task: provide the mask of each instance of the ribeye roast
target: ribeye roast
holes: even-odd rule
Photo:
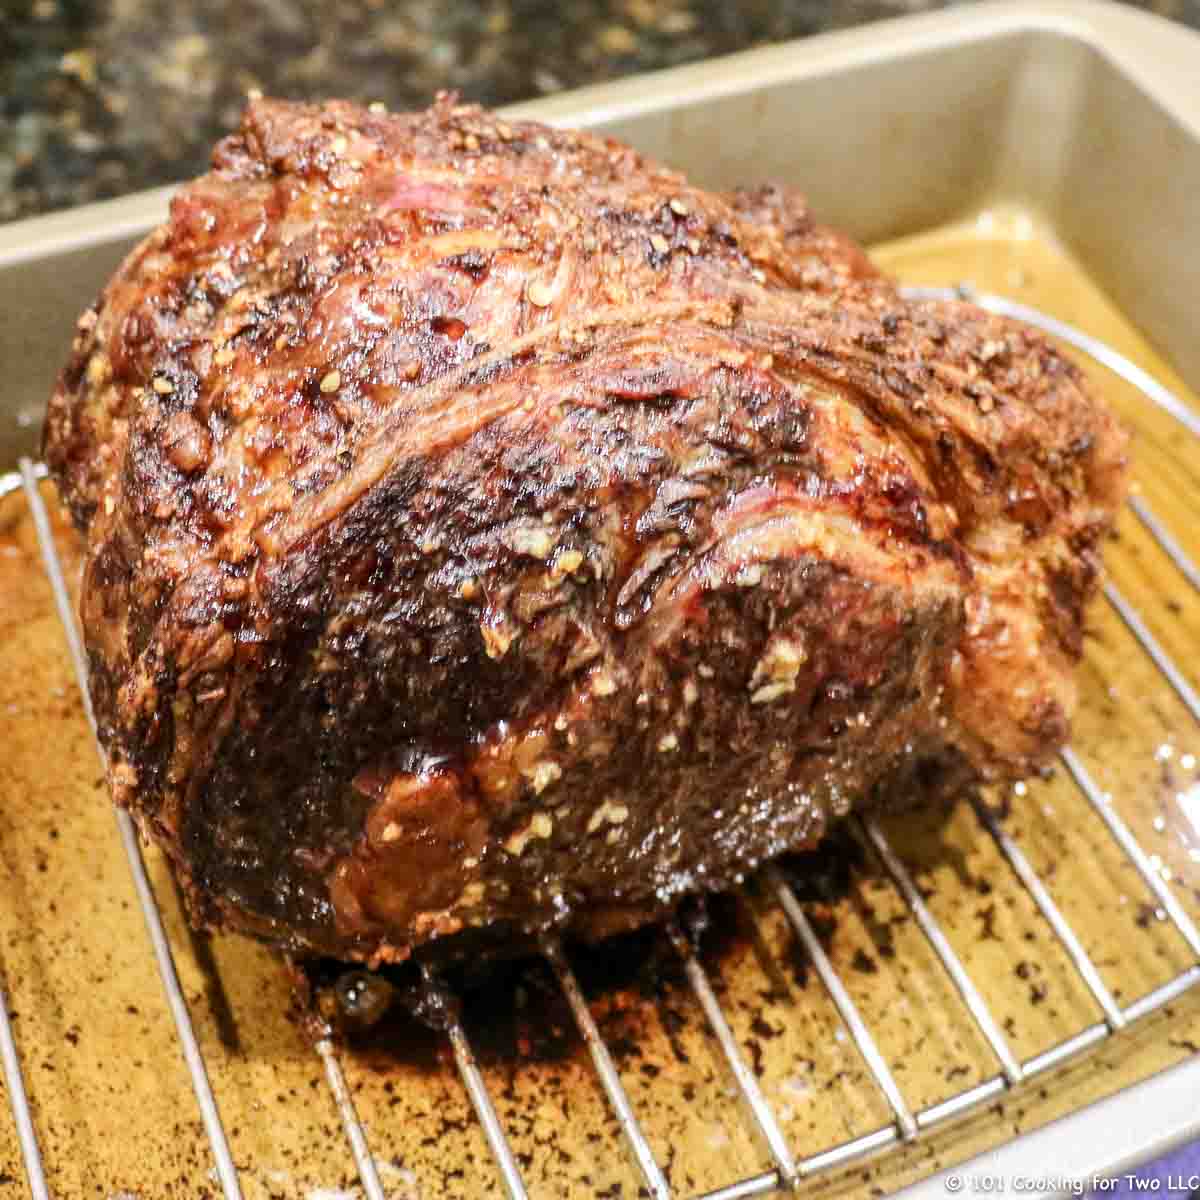
[[[1122,496],[1126,439],[1074,366],[1035,332],[964,303],[910,303],[848,239],[814,224],[800,197],[782,188],[716,196],[612,140],[505,120],[444,96],[426,113],[392,116],[342,103],[256,102],[214,155],[213,171],[178,193],[168,222],[138,246],[82,321],[47,419],[46,457],[89,546],[81,598],[94,698],[114,796],[168,852],[198,920],[255,933],[291,951],[386,963],[472,926],[504,940],[556,926],[593,937],[652,918],[690,892],[727,887],[771,854],[811,844],[851,806],[964,780],[1013,778],[1034,770],[1065,740],[1085,603],[1096,586],[1099,543]]]

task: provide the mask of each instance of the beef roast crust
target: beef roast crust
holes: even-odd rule
[[[1066,739],[1085,602],[1095,587],[1098,545],[1122,496],[1126,439],[1071,363],[1033,331],[965,304],[906,302],[849,239],[815,225],[799,195],[776,187],[718,197],[612,140],[513,122],[443,97],[428,112],[393,117],[350,106],[256,102],[214,155],[213,171],[176,195],[168,222],[133,251],[80,327],[48,414],[45,455],[89,546],[82,600],[92,691],[114,796],[169,853],[198,920],[255,933],[291,951],[379,962],[472,927],[527,934],[555,926],[595,936],[648,919],[693,890],[728,887],[769,855],[813,843],[850,806],[942,782],[1024,776]]]

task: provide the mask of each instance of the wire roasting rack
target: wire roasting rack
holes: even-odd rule
[[[1102,1019],[1021,1062],[906,868],[873,816],[855,817],[861,837],[874,851],[993,1054],[998,1070],[981,1082],[917,1112],[910,1109],[887,1062],[791,886],[775,867],[765,869],[766,889],[780,905],[892,1114],[889,1124],[801,1159],[794,1154],[722,1009],[713,981],[677,922],[668,922],[666,934],[774,1165],[771,1169],[708,1192],[696,1200],[736,1200],[794,1189],[810,1177],[909,1141],[1088,1051],[1126,1027],[1149,1016],[1200,983],[1200,932],[1073,748],[1060,752],[1066,773],[1134,868],[1196,960],[1185,971],[1126,1005],[1119,1003],[1026,855],[987,806],[974,801],[975,814],[1057,938],[1102,1014]],[[116,822],[214,1162],[215,1176],[225,1200],[241,1200],[242,1187],[132,821],[127,812],[115,811]],[[540,949],[567,1002],[650,1198],[668,1200],[674,1194],[645,1134],[563,946],[556,937],[544,937]],[[1102,342],[1031,307],[996,296],[942,288],[906,288],[910,297],[939,299],[964,294],[986,309],[1036,325],[1091,357],[1135,387],[1200,440],[1200,417],[1152,376]],[[24,488],[89,722],[95,734],[83,647],[37,481],[46,475],[44,466],[22,459],[20,473],[0,477],[0,495]],[[526,1185],[463,1026],[449,1005],[446,1038],[508,1195],[517,1200],[527,1196]],[[3,985],[0,979],[0,1060],[31,1194],[37,1200],[50,1196]],[[385,1200],[385,1192],[330,1034],[315,1044],[367,1200]],[[1117,586],[1108,581],[1103,596],[1200,726],[1200,696]],[[1200,570],[1141,497],[1128,500],[1131,511],[1193,589],[1200,591]]]

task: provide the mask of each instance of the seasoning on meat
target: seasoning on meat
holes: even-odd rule
[[[656,917],[690,892],[728,887],[770,855],[811,844],[851,806],[1034,772],[1067,737],[1085,604],[1096,587],[1099,545],[1124,491],[1126,439],[1075,367],[1036,332],[963,303],[906,302],[849,239],[815,225],[799,196],[780,187],[716,196],[614,141],[512,121],[442,98],[425,114],[257,100],[215,153],[213,171],[178,193],[168,222],[137,247],[84,319],[49,411],[45,454],[89,546],[82,600],[93,696],[114,796],[168,852],[197,920],[252,932],[289,950],[381,963],[453,934],[493,943],[556,926],[594,937]]]

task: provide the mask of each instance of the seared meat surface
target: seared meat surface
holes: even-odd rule
[[[168,852],[198,920],[258,934],[291,951],[382,962],[474,926],[500,939],[558,926],[593,937],[655,917],[689,892],[727,887],[768,856],[812,843],[852,805],[1034,771],[1066,739],[1085,604],[1096,584],[1099,543],[1123,494],[1125,438],[1073,365],[1035,332],[964,304],[908,303],[848,239],[814,224],[799,196],[777,187],[718,197],[614,141],[515,122],[442,98],[425,114],[391,116],[348,105],[257,102],[214,154],[213,172],[180,191],[167,222],[132,253],[80,326],[48,415],[45,455],[89,546],[81,604],[94,698],[114,796]]]

